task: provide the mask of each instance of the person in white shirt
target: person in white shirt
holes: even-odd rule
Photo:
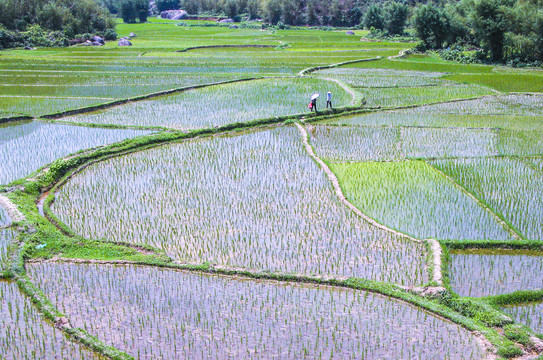
[[[327,103],[326,107],[328,110],[328,105],[331,109],[332,107],[332,95],[331,91],[328,91],[327,94]]]

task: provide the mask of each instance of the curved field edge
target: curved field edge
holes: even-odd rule
[[[513,321],[485,303],[475,300],[461,298],[446,291],[421,296],[416,289],[411,290],[401,288],[397,285],[355,278],[343,278],[308,276],[293,274],[261,272],[247,269],[213,266],[209,263],[199,264],[177,264],[158,250],[148,247],[129,247],[122,244],[117,244],[66,236],[48,220],[40,216],[36,205],[44,193],[66,180],[78,169],[94,161],[176,141],[204,136],[211,136],[230,131],[242,131],[261,124],[233,124],[221,128],[199,130],[188,133],[162,133],[131,139],[77,155],[57,160],[34,178],[22,179],[7,195],[20,209],[27,219],[14,224],[23,230],[19,247],[13,255],[10,268],[2,275],[16,279],[23,291],[34,300],[51,321],[57,321],[63,317],[26,276],[25,261],[34,258],[50,258],[61,253],[68,257],[86,259],[91,262],[95,259],[106,261],[127,261],[131,263],[229,275],[245,276],[252,278],[317,283],[370,291],[403,300],[441,316],[463,326],[469,330],[479,332],[498,349],[498,353],[518,355],[520,350],[516,345],[493,328],[509,324]],[[72,335],[78,341],[113,359],[123,357],[81,330],[66,328],[65,332]],[[35,249],[38,244],[47,244],[44,249]],[[52,195],[48,195],[48,201],[52,201]]]

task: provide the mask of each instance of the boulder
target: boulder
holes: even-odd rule
[[[160,16],[162,19],[179,20],[184,19],[188,17],[188,13],[184,10],[167,10],[162,12],[161,12]]]
[[[348,35],[355,35],[354,31],[350,30],[349,30],[345,33]]]
[[[136,34],[132,32],[132,33],[129,34],[129,37],[132,38],[136,37],[137,35]]]
[[[218,22],[220,23],[234,23],[234,21],[232,19],[228,18],[227,19],[223,19]]]
[[[118,41],[118,46],[132,46],[132,43],[128,40],[123,38]]]
[[[98,36],[93,36],[92,39],[91,39],[93,43],[96,42],[101,44],[102,45],[106,44],[105,43],[105,41],[102,37]]]
[[[230,25],[229,28],[233,29],[237,29],[240,28],[236,25]]]
[[[103,46],[104,44],[97,41],[94,41],[90,44],[93,46]]]

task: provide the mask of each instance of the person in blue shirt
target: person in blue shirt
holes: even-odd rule
[[[327,103],[326,107],[328,110],[328,105],[332,110],[332,95],[331,91],[328,91],[327,94]]]

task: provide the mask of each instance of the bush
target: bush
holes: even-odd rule
[[[116,40],[118,36],[118,35],[114,29],[107,29],[100,35],[106,40]]]

